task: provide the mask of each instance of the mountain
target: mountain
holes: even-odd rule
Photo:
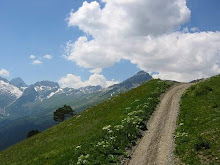
[[[128,79],[124,81],[120,84],[118,85],[123,86],[125,86],[127,88],[131,88],[139,86],[141,83],[148,81],[153,78],[152,77],[152,76],[147,73],[143,71],[139,71],[139,72],[135,74],[135,75]]]
[[[5,109],[5,114],[6,112],[8,116],[9,114],[11,118],[12,117],[16,118],[21,117],[25,115],[28,115],[28,110],[29,106],[28,105],[33,102],[35,101],[38,96],[38,94],[35,90],[33,85],[31,85],[26,89],[25,90],[22,95],[9,106],[8,105]]]
[[[90,86],[79,88],[79,91],[84,93],[87,94],[96,92],[102,90],[102,88],[99,84],[98,86]]]
[[[0,150],[19,141],[25,138],[28,129],[38,129],[42,131],[56,124],[53,120],[53,112],[58,108],[66,104],[71,106],[75,111],[75,113],[79,113],[86,109],[86,108],[91,107],[109,99],[114,96],[127,91],[153,78],[148,74],[142,71],[132,77],[126,80],[119,84],[103,89],[99,86],[89,86],[78,89],[68,88],[60,88],[58,84],[54,82],[45,81],[34,83],[36,84],[31,85],[24,91],[23,95],[19,98],[12,104],[6,108],[6,112],[8,115],[4,120],[0,120],[0,124],[4,123],[4,129],[0,129],[0,134],[2,134],[2,137],[0,137],[0,141],[5,141],[5,143],[0,146]],[[13,136],[13,139],[7,139],[8,136]],[[3,134],[7,131],[7,136]],[[15,133],[15,131],[20,133]]]
[[[41,102],[46,99],[53,93],[57,91],[60,88],[58,84],[59,83],[47,81],[41,81],[29,86],[29,87],[26,88],[21,96],[12,104],[5,109],[6,113],[10,116],[14,118],[22,117],[23,116],[27,116],[31,114],[31,109],[34,104]]]
[[[58,83],[49,81],[41,81],[29,86],[29,87],[25,89],[21,97],[19,98],[12,104],[6,108],[6,112],[10,118],[16,118],[33,115],[36,113],[41,113],[47,112],[45,109],[53,110],[62,105],[67,104],[68,100],[72,101],[73,100],[85,95],[91,94],[98,91],[102,90],[101,86],[89,86],[78,89],[68,88],[60,88]]]
[[[143,71],[139,71],[139,72],[135,74],[135,75],[130,78],[126,80],[121,83],[113,85],[114,86],[109,87],[109,89],[113,89],[114,91],[116,90],[120,91],[124,91],[129,90],[136,87],[140,85],[144,82],[148,81],[152,79],[152,76],[147,73]]]
[[[5,78],[1,77],[0,76],[0,80],[5,82],[8,83],[10,82]]]
[[[1,108],[0,113],[2,112],[3,114],[3,109],[7,106],[12,103],[22,95],[22,91],[15,86],[11,85],[7,79],[0,77],[0,110]]]
[[[42,116],[49,113],[51,117],[53,111],[60,106],[67,104],[72,106],[77,113],[88,107],[109,99],[109,98],[118,94],[129,90],[153,78],[147,73],[143,71],[140,71],[132,77],[126,80],[121,83],[114,85],[108,88],[102,89],[101,86],[89,86],[78,89],[68,88],[60,88],[58,83],[55,82],[45,81],[38,82],[26,88],[23,93],[21,97],[19,98],[12,104],[5,109],[10,119],[14,119],[26,116],[30,116],[30,115],[35,117],[40,115]]]
[[[38,97],[36,99],[40,100],[42,102],[43,100],[48,98],[48,96],[49,98],[51,94],[55,92],[60,88],[58,83],[49,81],[40,81],[42,82],[38,82],[34,84],[34,88],[37,93],[38,93]]]
[[[10,85],[11,84],[15,86],[21,90],[24,91],[24,89],[25,89],[29,86],[19,77],[13,79],[10,81]]]
[[[36,112],[36,108],[38,113],[42,111],[46,108],[52,110],[57,107],[65,104],[69,104],[74,106],[76,110],[82,110],[85,106],[80,107],[79,105],[90,103],[88,104],[95,104],[118,94],[129,90],[140,85],[144,82],[149,81],[152,77],[147,73],[143,71],[140,71],[132,77],[126,80],[121,83],[114,85],[105,89],[102,89],[101,86],[91,86],[83,87],[78,89],[68,88],[60,88],[59,84],[55,82],[48,81],[44,81],[38,82],[26,88],[23,93],[21,97],[19,98],[12,104],[6,108],[6,111],[11,117],[16,118],[30,115]],[[94,98],[89,98],[91,94]],[[19,78],[15,79],[19,81]],[[77,102],[74,101],[77,100]]]
[[[0,153],[0,158],[5,165],[16,164],[36,165],[39,164],[82,164],[80,160],[85,160],[91,164],[118,164],[117,160],[122,157],[125,153],[127,146],[131,146],[131,141],[136,140],[139,132],[138,129],[140,125],[136,125],[136,123],[144,124],[142,119],[140,123],[140,116],[146,116],[143,118],[148,119],[158,102],[158,97],[169,87],[169,83],[159,80],[153,80],[128,92],[121,94],[91,108],[87,109],[80,114],[28,139],[5,150]],[[106,140],[107,135],[111,136]],[[139,122],[135,121],[138,119]]]

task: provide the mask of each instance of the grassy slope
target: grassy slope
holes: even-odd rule
[[[197,84],[188,89],[186,93],[182,96],[181,106],[178,124],[179,124],[176,133],[176,153],[180,158],[184,162],[191,165],[207,164],[214,165],[220,164],[220,76],[216,76],[204,81]]]
[[[13,120],[15,119],[12,118],[16,116],[9,116],[9,118],[5,120],[1,120],[1,117],[0,120],[0,150],[1,150],[6,147],[12,145],[25,138],[27,134],[27,132],[33,129],[37,129],[43,131],[53,126],[58,123],[53,121],[53,112],[59,107],[63,106],[65,104],[64,103],[73,107],[76,113],[78,113],[87,108],[93,106],[106,100],[110,98],[110,94],[105,94],[105,96],[103,92],[96,92],[91,94],[79,96],[78,95],[68,96],[62,96],[62,98],[59,94],[59,97],[56,96],[44,101],[43,103],[30,104],[28,109],[33,113],[29,116],[28,116],[20,118]],[[6,124],[6,123],[10,123],[11,124]],[[17,136],[12,136],[12,135],[16,135]]]
[[[158,96],[168,88],[170,84],[164,82],[159,80],[152,80],[126,93],[122,94],[96,106],[85,111],[82,114],[53,127],[46,131],[24,141],[0,153],[0,164],[4,161],[4,165],[11,164],[56,164],[69,164],[69,160],[73,160],[72,164],[76,164],[77,156],[75,153],[75,149],[77,145],[82,145],[82,150],[86,151],[90,150],[91,143],[97,142],[103,137],[103,133],[102,128],[107,125],[111,124],[112,126],[116,125],[120,123],[122,119],[126,118],[129,111],[134,111],[137,107],[139,105],[146,103],[149,97],[155,97],[158,101]],[[154,91],[160,91],[155,95]],[[157,102],[152,106],[155,107]],[[128,111],[128,107],[131,107]]]

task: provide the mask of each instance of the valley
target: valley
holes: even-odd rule
[[[151,80],[129,91],[107,99],[103,103],[94,105],[77,114],[72,118],[61,123],[46,130],[1,152],[0,153],[0,159],[7,165],[15,163],[19,165],[24,164],[83,164],[82,160],[88,164],[116,164],[120,163],[130,165],[174,164],[178,165],[184,163],[200,165],[212,163],[214,165],[219,163],[219,133],[218,129],[220,124],[218,111],[219,107],[219,85],[220,75],[194,83],[190,83],[186,84],[169,81]],[[5,126],[10,125],[5,119]],[[21,118],[20,124],[25,121]],[[27,121],[30,126],[32,122]]]
[[[220,20],[220,0],[69,0],[0,0],[0,165],[220,165]]]
[[[144,129],[143,122],[149,119],[159,101],[159,96],[167,90],[172,84],[171,82],[166,82],[159,80],[152,80],[128,92],[121,94],[91,108],[87,109],[80,114],[28,139],[5,150],[0,153],[0,159],[7,164],[12,164],[16,162],[18,164],[63,164],[76,164],[80,156],[89,154],[90,156],[89,161],[96,161],[102,164],[107,164],[111,161],[116,162],[120,161],[120,157],[126,154],[126,150],[127,146],[131,146],[131,142],[135,142],[141,134],[140,133],[139,128]],[[102,148],[105,144],[95,147],[97,143],[101,144],[108,134],[106,134],[104,127],[110,125],[110,129],[117,134],[111,136],[118,136],[117,140],[106,148]],[[105,156],[112,152],[112,147],[116,147],[115,153],[109,154],[112,155],[108,160]],[[120,129],[121,126],[116,126],[122,124],[125,129]],[[76,151],[79,147],[80,149]]]
[[[103,89],[99,86],[92,86],[84,87],[79,89],[67,88],[60,88],[58,83],[47,81],[38,82],[25,88],[26,88],[21,96],[17,100],[13,100],[10,104],[10,106],[6,106],[3,116],[0,120],[0,141],[3,143],[0,143],[0,150],[1,150],[22,140],[26,138],[28,132],[33,129],[38,129],[41,131],[45,130],[58,123],[53,120],[53,112],[58,108],[66,104],[71,106],[74,110],[76,114],[81,112],[85,109],[93,106],[121,93],[125,92],[133,88],[138,86],[152,78],[148,73],[141,71],[129,79],[128,79],[119,84],[116,84],[107,88]]]

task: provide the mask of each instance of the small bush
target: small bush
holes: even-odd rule
[[[191,91],[194,91],[196,88],[193,84],[190,88]]]
[[[219,107],[219,103],[213,103],[212,108],[215,109]]]
[[[69,116],[73,116],[74,110],[69,106],[65,105],[61,108],[58,108],[54,113],[54,120],[56,121],[63,122],[65,118]]]
[[[210,144],[208,140],[203,138],[204,137],[199,136],[195,144],[195,150],[197,151],[210,149]]]
[[[195,90],[195,96],[198,96],[205,95],[212,91],[213,90],[212,87],[211,87],[207,85],[199,85],[201,86],[197,86]]]
[[[27,137],[28,138],[33,136],[41,132],[38,130],[32,130],[28,132]]]

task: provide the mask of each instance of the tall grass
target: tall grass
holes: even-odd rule
[[[192,86],[186,92],[182,97],[181,101],[181,105],[179,119],[175,137],[176,145],[175,154],[180,158],[182,162],[192,165],[202,165],[206,164],[213,165],[220,165],[220,102],[220,76],[216,76]]]
[[[160,80],[152,80],[137,88],[113,98],[92,108],[86,110],[82,113],[48,130],[30,138],[0,153],[0,164],[9,165],[13,164],[24,165],[48,165],[55,164],[60,165],[64,164],[65,165],[98,164],[102,165],[107,164],[119,164],[124,157],[129,157],[129,154],[125,151],[135,144],[137,139],[141,137],[141,131],[147,129],[145,123],[149,118],[159,101],[159,97],[172,83],[165,82]]]

